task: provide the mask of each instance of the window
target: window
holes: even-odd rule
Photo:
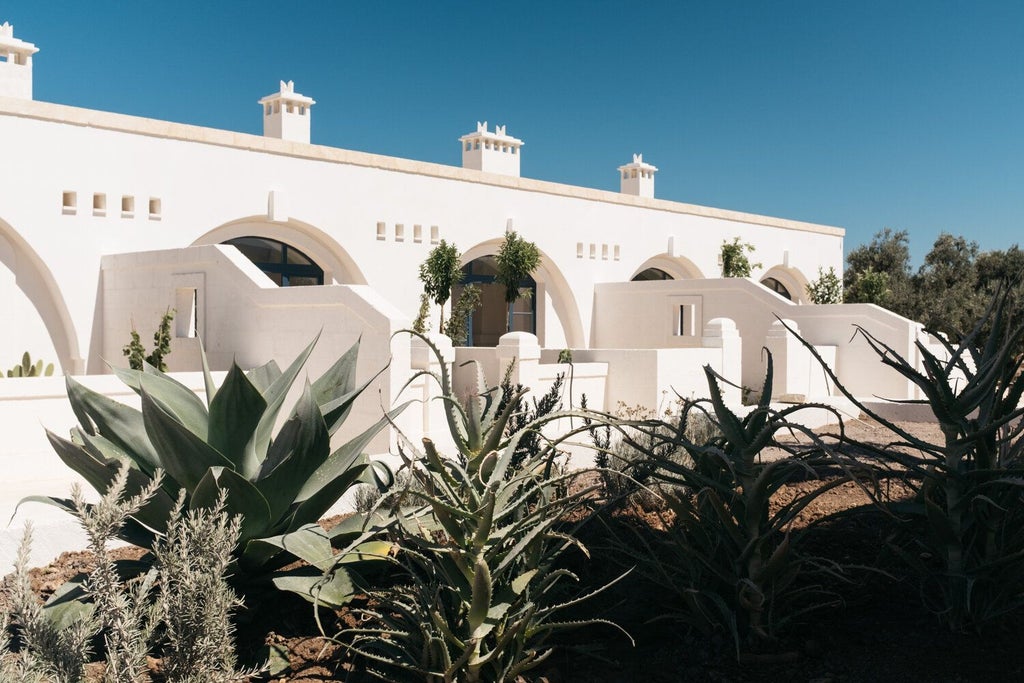
[[[609,253],[608,244],[601,244],[601,256],[602,260],[607,260]]]
[[[620,245],[614,245],[613,252],[613,260],[618,261],[620,260]]]
[[[404,224],[395,224],[395,242],[403,242],[405,238]]]
[[[303,286],[322,285],[324,280],[323,270],[305,254],[292,246],[273,239],[251,236],[227,240],[224,244],[233,245],[279,286]]]
[[[577,242],[576,249],[576,257],[581,259],[584,255],[584,243],[580,242]]]
[[[439,227],[436,225],[432,225],[430,229],[430,244],[439,244]]]
[[[162,209],[162,203],[160,198],[149,198],[149,218],[152,220],[160,220]]]
[[[377,240],[382,241],[386,239],[386,226],[385,222],[377,222],[376,227],[376,236]]]
[[[93,196],[93,216],[106,216],[106,195],[103,193],[95,193]]]
[[[198,290],[194,288],[176,288],[175,307],[175,336],[179,338],[194,338],[198,336]]]
[[[133,196],[122,196],[121,201],[121,214],[123,218],[130,218],[134,216],[135,204],[135,200]]]
[[[649,268],[640,272],[633,276],[632,281],[647,281],[670,280],[674,279],[670,274],[658,268]]]
[[[775,292],[781,296],[789,300],[792,300],[792,296],[786,287],[778,280],[772,277],[768,277],[761,281],[762,285]]]
[[[74,215],[77,211],[77,193],[72,191],[65,191],[62,195],[62,213],[66,215]]]
[[[422,243],[422,226],[416,223],[413,227],[413,241],[416,243]]]

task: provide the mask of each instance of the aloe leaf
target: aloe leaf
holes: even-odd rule
[[[259,490],[247,480],[229,468],[223,467],[210,467],[194,488],[189,501],[189,509],[213,509],[219,498],[221,489],[227,492],[226,512],[230,515],[242,514],[242,522],[238,545],[243,546],[250,539],[265,534],[271,522],[269,505]]]
[[[260,465],[254,442],[255,432],[267,408],[267,404],[255,386],[247,379],[238,365],[233,364],[211,403],[209,411],[208,443],[232,463],[234,469],[247,478],[253,478]]]
[[[151,399],[144,387],[141,393],[143,421],[148,435],[157,451],[164,455],[160,464],[175,481],[188,490],[194,490],[209,468],[214,467],[232,468],[232,463],[203,440],[172,417],[157,403]]]
[[[87,388],[68,375],[66,379],[68,398],[84,432],[91,434],[100,434],[118,446],[134,460],[145,464],[142,469],[152,472],[161,466],[161,462],[147,434],[141,412],[104,396]]]

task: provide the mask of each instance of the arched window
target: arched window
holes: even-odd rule
[[[669,280],[675,279],[670,274],[659,268],[652,267],[644,270],[636,274],[632,279],[632,281],[646,281]]]
[[[772,277],[768,277],[761,281],[762,285],[782,296],[788,300],[792,300],[792,296],[786,287],[778,280]]]
[[[234,246],[280,287],[322,285],[324,280],[323,270],[303,252],[280,241],[261,237],[247,236],[228,240],[223,243]]]
[[[494,256],[484,256],[470,262],[463,267],[463,282],[453,290],[452,302],[457,301],[463,285],[474,284],[480,288],[481,304],[469,320],[468,339],[468,346],[496,346],[499,338],[508,331],[510,313],[505,298],[505,291],[502,285],[496,282],[497,266]],[[523,294],[513,305],[511,312],[511,331],[522,331],[536,334],[537,283],[532,277],[528,277],[520,283],[520,289]]]

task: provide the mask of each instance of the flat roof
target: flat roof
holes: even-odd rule
[[[57,123],[117,131],[127,133],[335,163],[352,165],[520,190],[675,213],[721,219],[745,223],[842,237],[846,234],[843,228],[696,205],[655,198],[642,197],[615,192],[527,178],[508,176],[459,167],[306,143],[302,143],[250,134],[30,100],[0,97],[0,115],[51,121]]]

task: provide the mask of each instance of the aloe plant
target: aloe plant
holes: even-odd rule
[[[565,515],[583,505],[592,488],[566,494],[567,474],[555,474],[551,466],[562,439],[556,439],[525,459],[510,477],[521,438],[542,424],[533,422],[509,437],[504,434],[515,400],[501,404],[501,388],[486,388],[478,370],[478,392],[464,404],[454,397],[447,368],[443,364],[439,380],[457,453],[454,458],[444,458],[430,439],[424,439],[422,451],[405,441],[399,451],[418,487],[409,489],[405,497],[417,504],[395,510],[391,531],[399,552],[388,559],[402,570],[403,579],[392,589],[372,594],[382,607],[363,609],[369,624],[336,635],[365,657],[378,676],[419,681],[511,681],[542,663],[554,650],[547,640],[557,631],[608,621],[557,621],[556,613],[594,594],[567,599],[564,584],[578,577],[555,563],[571,546],[586,551],[579,541],[558,526]],[[545,420],[558,419],[552,412]]]
[[[725,630],[732,635],[737,653],[772,639],[791,618],[806,611],[834,604],[834,597],[809,580],[809,570],[824,570],[841,577],[841,568],[820,558],[808,558],[797,552],[801,533],[791,527],[798,514],[819,495],[842,484],[855,474],[856,463],[832,453],[812,431],[792,421],[793,414],[808,407],[834,411],[825,405],[799,405],[777,410],[770,405],[774,365],[768,353],[765,379],[756,404],[742,418],[725,405],[719,384],[724,379],[709,366],[705,368],[711,398],[698,401],[684,400],[679,418],[670,422],[651,420],[620,424],[620,430],[629,446],[648,455],[647,477],[663,485],[658,488],[672,514],[663,516],[667,533],[654,542],[640,532],[623,539],[632,561],[638,545],[646,550],[638,570],[677,596],[676,608],[666,609],[665,618],[677,618],[704,631]],[[791,501],[773,510],[769,503],[773,494],[785,484],[804,479],[816,479],[824,466],[837,466],[849,476],[827,479],[797,494]],[[715,427],[706,443],[693,443],[685,431],[691,418],[707,416]],[[803,447],[777,441],[779,431],[793,431],[805,437]],[[770,445],[782,449],[786,456],[763,461],[760,453]],[[672,457],[682,449],[690,458]]]
[[[336,571],[331,582],[323,583],[322,568],[334,563],[332,546],[344,545],[360,530],[344,525],[327,534],[315,523],[352,486],[390,476],[371,465],[363,450],[388,423],[388,415],[350,441],[331,451],[331,437],[343,425],[354,403],[372,379],[358,386],[355,381],[358,341],[316,381],[305,386],[288,419],[276,434],[272,432],[289,390],[314,347],[316,339],[282,372],[274,361],[245,373],[234,363],[220,386],[216,387],[203,354],[206,403],[172,377],[146,364],[143,371],[115,369],[119,377],[142,397],[139,411],[92,391],[68,376],[68,397],[79,423],[68,440],[48,432],[48,437],[60,458],[102,494],[107,492],[121,462],[129,462],[128,495],[144,490],[158,469],[167,472],[161,487],[121,530],[122,539],[152,549],[156,536],[165,532],[175,500],[183,490],[188,509],[214,508],[223,490],[227,492],[227,514],[243,518],[236,554],[239,581],[261,577],[300,558],[311,564],[309,568],[271,575],[275,585],[326,605],[338,605],[348,600],[352,588],[347,572]],[[70,510],[68,500],[39,496],[25,499],[48,502]]]
[[[882,363],[918,387],[925,398],[903,402],[929,406],[944,435],[942,443],[931,443],[911,434],[852,395],[806,341],[801,340],[816,356],[838,389],[866,413],[896,435],[912,451],[874,448],[865,444],[854,445],[906,470],[906,480],[916,491],[912,501],[888,504],[889,509],[908,522],[891,541],[898,552],[920,576],[925,600],[952,628],[975,627],[1024,605],[1024,445],[1023,439],[1024,356],[1019,355],[1024,325],[1011,319],[1007,309],[1008,288],[1000,288],[976,326],[955,344],[936,334],[944,353],[937,354],[919,340],[915,342],[920,358],[919,367],[863,328],[856,329],[878,355]]]

